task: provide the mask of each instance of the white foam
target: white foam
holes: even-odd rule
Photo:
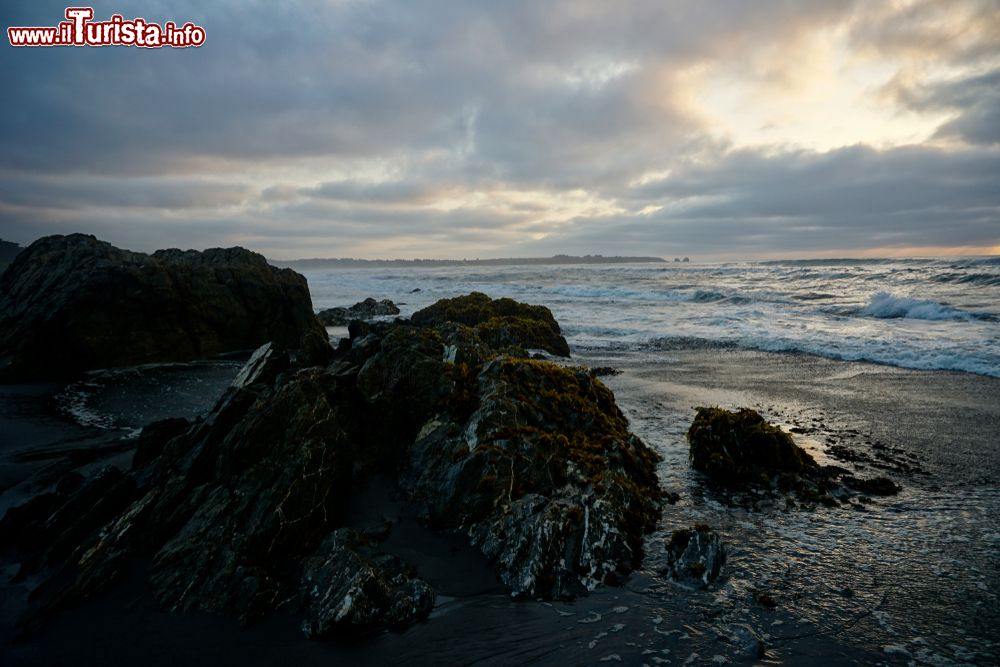
[[[895,296],[886,292],[877,292],[860,312],[864,315],[885,319],[904,318],[926,320],[970,320],[977,319],[974,314],[968,313],[937,302],[912,298]]]

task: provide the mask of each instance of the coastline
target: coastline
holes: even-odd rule
[[[997,655],[987,630],[998,618],[995,592],[1000,586],[984,552],[968,547],[991,530],[996,541],[1000,497],[980,472],[997,470],[998,443],[972,446],[993,432],[1000,415],[1000,380],[962,373],[915,371],[794,354],[728,350],[676,350],[654,362],[631,353],[578,353],[566,363],[618,367],[624,373],[604,378],[637,433],[665,457],[658,470],[664,489],[680,493],[678,504],[666,506],[659,530],[646,538],[646,560],[621,588],[604,587],[572,603],[513,602],[501,593],[477,589],[472,567],[454,574],[453,588],[442,595],[430,619],[400,632],[386,632],[353,646],[333,641],[306,642],[292,620],[280,614],[246,630],[221,618],[158,612],[138,576],[130,577],[108,595],[66,612],[25,645],[9,646],[9,622],[23,590],[7,586],[4,603],[5,664],[56,662],[74,656],[79,664],[168,663],[208,664],[237,657],[246,664],[264,664],[293,656],[303,664],[321,664],[336,656],[361,664],[479,660],[487,663],[592,664],[613,654],[630,663],[653,656],[681,663],[694,653],[698,662],[709,662],[714,655],[736,658],[718,634],[735,624],[748,624],[764,636],[770,661],[847,664],[877,660],[906,663],[905,654],[918,655],[924,640],[927,652],[961,663],[962,654],[943,655],[948,634],[953,645],[960,629],[976,663]],[[726,506],[689,466],[683,437],[696,404],[750,405],[787,426],[803,423],[816,431],[795,438],[823,462],[828,438],[852,438],[857,452],[872,454],[876,444],[896,449],[889,461],[909,465],[892,473],[905,489],[897,498],[876,500],[865,515],[846,509],[791,513],[767,507],[747,509]],[[714,590],[693,592],[664,581],[662,544],[674,528],[698,522],[715,524],[733,549],[725,580]],[[949,548],[952,560],[969,564],[971,569],[950,565],[942,576],[919,560]],[[934,447],[964,420],[967,447]],[[754,593],[766,590],[779,601],[775,610],[754,603]],[[890,536],[873,543],[870,525]],[[52,444],[41,436],[21,449]],[[4,418],[17,425],[18,415]]]

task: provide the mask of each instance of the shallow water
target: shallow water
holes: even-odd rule
[[[633,354],[585,359],[595,365],[613,364],[625,370],[623,375],[606,379],[630,418],[634,430],[665,456],[659,474],[666,488],[678,491],[682,500],[664,513],[667,526],[706,523],[721,529],[731,547],[726,581],[719,587],[718,600],[729,615],[750,617],[758,631],[771,633],[775,657],[781,658],[784,643],[801,644],[822,638],[924,664],[995,664],[999,657],[995,628],[1000,627],[1000,519],[1000,494],[995,479],[1000,452],[1000,381],[961,374],[892,370],[866,364],[849,364],[793,355],[691,350],[674,352],[674,358],[652,363]],[[781,503],[763,502],[754,510],[730,507],[689,467],[684,433],[693,415],[692,406],[707,403],[726,407],[753,406],[778,423],[808,425],[814,432],[796,439],[820,461],[855,469],[862,475],[887,474],[904,486],[899,496],[874,500],[863,512],[849,507],[786,510]],[[752,601],[754,591],[769,593],[783,610],[810,629],[793,631],[768,625],[768,614]],[[866,462],[848,463],[830,458],[830,445],[849,444]],[[947,443],[959,433],[978,444],[975,457]],[[901,380],[922,400],[893,401],[890,394]],[[653,548],[645,567],[655,569],[661,558]],[[811,385],[811,391],[789,396],[789,386]],[[975,405],[979,414],[974,421],[965,421]]]

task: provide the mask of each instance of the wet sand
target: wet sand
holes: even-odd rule
[[[999,657],[991,636],[1000,623],[996,593],[1000,586],[1000,496],[995,485],[1000,463],[1000,380],[958,373],[911,371],[797,355],[722,350],[669,350],[653,360],[632,354],[575,355],[573,363],[621,368],[623,374],[605,378],[637,433],[665,456],[659,472],[664,487],[681,495],[679,503],[666,506],[659,530],[648,538],[646,564],[620,588],[604,588],[573,603],[513,602],[498,589],[485,563],[456,538],[432,536],[400,512],[390,490],[373,487],[357,504],[354,521],[377,522],[386,514],[397,521],[392,547],[411,559],[439,590],[438,605],[427,623],[357,641],[306,641],[290,613],[244,629],[223,618],[161,612],[145,589],[142,562],[106,596],[60,615],[24,644],[10,644],[12,617],[23,604],[26,588],[4,583],[0,659],[4,665],[89,664],[462,664],[645,664],[712,664],[717,661],[753,662],[736,637],[738,626],[749,626],[766,640],[768,662],[796,664],[906,664],[909,656],[926,662],[992,664]],[[764,502],[754,508],[731,508],[689,468],[684,435],[696,405],[755,406],[771,418],[804,431],[797,439],[821,460],[838,463],[865,475],[887,474],[905,487],[898,497],[875,500],[866,512],[846,508],[787,511]],[[731,546],[725,580],[709,591],[686,591],[663,577],[663,542],[674,528],[700,522],[717,525]],[[100,432],[80,428],[40,409],[44,395],[8,386],[0,395],[3,432],[18,437],[4,442],[4,467],[14,451],[60,447],[88,433],[99,440]],[[754,601],[761,591],[775,597],[774,609]],[[3,467],[10,481],[34,468]],[[842,463],[830,451],[857,455]],[[10,484],[0,500],[10,503]]]

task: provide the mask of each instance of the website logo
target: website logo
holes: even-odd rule
[[[94,21],[94,10],[90,7],[68,7],[65,11],[65,20],[54,27],[7,27],[7,33],[10,44],[15,47],[44,47],[73,46],[77,47],[128,46],[143,48],[176,48],[199,47],[205,43],[206,33],[204,28],[188,21],[180,27],[175,21],[168,21],[161,25],[139,17],[127,21],[122,15],[114,14],[106,21]]]

